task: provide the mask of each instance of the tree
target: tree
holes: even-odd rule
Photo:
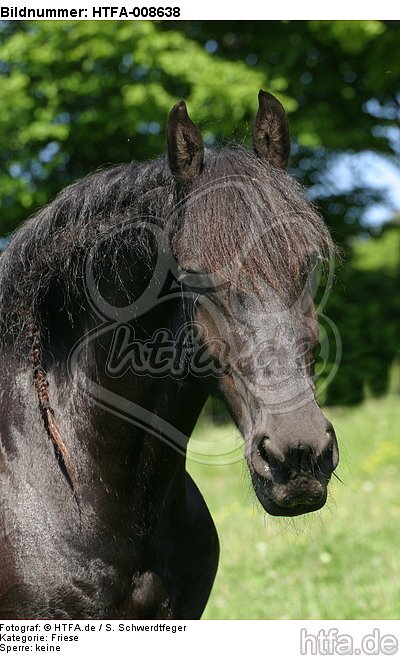
[[[380,198],[380,194],[364,185],[359,171],[355,171],[353,187],[345,192],[337,188],[330,174],[341,153],[358,153],[372,149],[390,159],[399,168],[400,142],[400,21],[250,21],[185,23],[185,33],[226,61],[237,62],[245,61],[250,69],[260,71],[264,79],[263,84],[275,94],[291,99],[287,104],[294,143],[291,164],[294,172],[306,186],[312,188],[312,198],[317,201],[337,240],[342,243],[365,229],[361,221],[365,209]],[[246,118],[251,122],[251,112]]]
[[[255,107],[257,90],[264,80],[260,72],[249,70],[245,63],[224,61],[207,53],[202,46],[188,38],[177,29],[165,31],[157,24],[149,21],[129,22],[20,22],[4,29],[0,57],[2,109],[0,119],[1,155],[0,193],[2,209],[1,228],[3,233],[12,229],[28,214],[51,198],[59,189],[103,164],[147,158],[159,153],[164,149],[164,125],[169,112],[181,95],[187,97],[192,115],[202,123],[206,119],[211,122],[204,136],[210,136],[216,116],[224,116],[223,130],[229,135],[237,123]],[[226,83],[226,93],[221,93],[221,79]]]
[[[259,87],[266,88],[278,96],[290,114],[292,133],[295,138],[292,165],[300,179],[316,188],[322,185],[324,192],[321,202],[339,240],[359,231],[363,204],[371,199],[360,189],[355,206],[361,209],[345,222],[349,199],[325,187],[324,176],[337,152],[373,148],[389,156],[395,152],[396,121],[399,117],[400,43],[400,22],[364,21],[151,22],[78,21],[74,22],[29,21],[25,22],[3,22],[0,34],[0,92],[2,99],[0,122],[0,196],[2,211],[0,229],[3,234],[11,230],[28,214],[43,204],[65,185],[103,164],[147,158],[161,152],[164,146],[164,125],[168,112],[179,97],[186,97],[192,117],[202,126],[207,142],[233,137],[248,141],[256,108],[256,95]]]

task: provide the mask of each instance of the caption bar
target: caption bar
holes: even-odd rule
[[[149,6],[94,6],[89,8],[77,7],[79,8],[56,7],[38,7],[34,8],[25,6],[0,6],[0,19],[7,19],[22,20],[25,19],[59,20],[78,19],[105,19],[128,20],[151,18],[159,19],[168,18],[179,18],[181,15],[181,9],[177,6]]]
[[[193,656],[203,655],[205,649],[213,650],[216,644],[224,644],[224,651],[233,656],[243,656],[251,638],[252,644],[265,645],[261,653],[272,653],[276,656],[324,655],[335,656],[397,656],[400,652],[400,621],[348,621],[246,620],[235,622],[225,620],[215,621],[100,621],[29,621],[0,621],[0,654],[31,653],[54,653],[81,656],[91,653],[116,653],[120,656],[127,654],[160,650],[164,655],[185,656],[189,653]]]

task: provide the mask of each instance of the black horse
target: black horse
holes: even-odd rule
[[[220,394],[244,437],[245,454],[256,495],[268,514],[292,516],[316,510],[325,504],[328,482],[339,459],[334,431],[317,406],[313,376],[314,351],[318,342],[318,325],[309,276],[317,260],[325,261],[332,246],[326,227],[305,199],[299,186],[284,171],[289,157],[289,134],[286,113],[273,95],[260,91],[253,150],[237,147],[204,150],[200,130],[191,122],[183,100],[172,109],[167,126],[168,156],[142,164],[132,163],[101,171],[72,185],[19,229],[0,259],[1,385],[0,482],[0,618],[200,618],[207,601],[217,569],[219,548],[215,527],[199,490],[185,470],[186,444],[209,394]]]

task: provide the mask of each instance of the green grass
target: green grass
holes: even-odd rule
[[[398,619],[400,611],[400,398],[393,395],[381,400],[368,400],[360,407],[328,409],[325,413],[335,426],[341,450],[341,461],[337,471],[343,483],[333,479],[328,504],[320,512],[290,520],[267,516],[256,501],[243,460],[229,465],[202,464],[193,460],[205,460],[197,454],[207,452],[206,439],[209,445],[208,452],[226,451],[224,439],[234,432],[231,426],[215,427],[200,422],[193,436],[193,452],[188,468],[203,493],[217,527],[221,545],[220,566],[211,596],[204,615],[204,619]],[[223,457],[209,458],[222,462]]]

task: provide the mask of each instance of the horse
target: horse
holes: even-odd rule
[[[187,443],[208,396],[221,397],[243,437],[245,457],[256,496],[267,514],[293,517],[321,509],[326,500],[328,484],[339,458],[334,429],[323,415],[316,400],[314,364],[319,334],[312,279],[316,264],[325,263],[333,247],[327,226],[306,199],[301,187],[286,171],[290,150],[289,124],[284,108],[273,95],[261,90],[253,130],[253,148],[231,144],[207,148],[182,99],[173,107],[167,122],[167,154],[145,163],[134,162],[102,169],[71,185],[18,229],[0,259],[1,403],[0,462],[0,618],[200,619],[210,594],[218,566],[219,544],[216,529],[201,493],[186,470]]]

